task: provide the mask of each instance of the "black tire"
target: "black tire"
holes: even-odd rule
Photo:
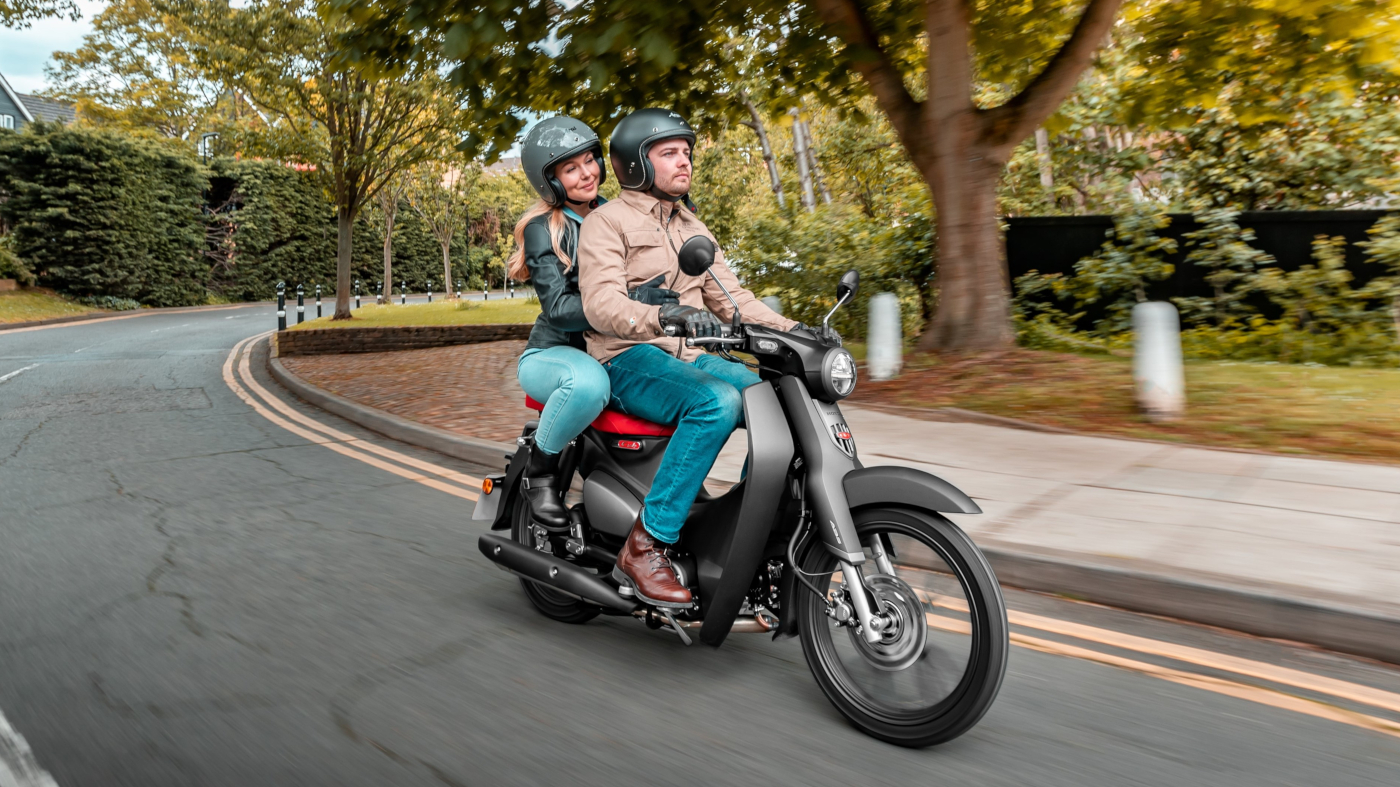
[[[804,654],[818,685],[838,710],[857,728],[875,738],[914,749],[946,742],[972,729],[990,707],[1003,681],[1010,644],[1005,604],[994,573],[979,549],[961,529],[937,513],[894,507],[870,507],[854,512],[855,527],[870,559],[871,537],[881,537],[887,550],[894,546],[893,579],[886,579],[873,558],[861,568],[867,578],[877,574],[888,594],[879,598],[894,617],[902,597],[914,599],[902,607],[900,637],[917,637],[910,646],[910,640],[891,640],[888,655],[881,650],[885,645],[868,646],[851,627],[842,627],[827,614],[825,601],[800,584],[796,589],[799,632]],[[820,589],[839,588],[837,559],[817,542],[799,559]],[[920,635],[915,625],[901,623],[921,617],[924,628]]]
[[[578,598],[522,577],[520,581],[525,594],[535,608],[545,616],[564,623],[577,624],[586,623],[601,613],[601,608]],[[529,509],[524,494],[518,493],[514,497],[511,514],[512,536],[518,543],[534,548],[528,529],[530,522]]]

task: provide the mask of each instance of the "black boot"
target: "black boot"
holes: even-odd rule
[[[558,454],[548,455],[535,446],[530,453],[524,473],[522,488],[533,520],[549,529],[567,529],[569,524],[566,510],[561,502],[562,491],[559,487],[558,475],[560,458]]]

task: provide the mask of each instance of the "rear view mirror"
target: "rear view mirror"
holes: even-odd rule
[[[682,271],[689,276],[702,276],[713,265],[717,251],[715,244],[707,237],[703,235],[696,235],[685,241],[678,251],[679,265]]]
[[[858,290],[859,282],[859,274],[857,270],[852,269],[847,271],[840,279],[837,289],[837,295],[838,301],[846,299],[849,297],[854,297]]]

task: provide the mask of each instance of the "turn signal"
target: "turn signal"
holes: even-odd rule
[[[487,478],[482,481],[482,493],[486,495],[490,495],[493,489],[494,484],[492,479]]]

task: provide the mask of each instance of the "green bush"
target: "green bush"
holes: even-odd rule
[[[199,199],[207,181],[192,152],[181,143],[57,124],[34,123],[20,133],[0,133],[0,187],[9,197],[0,206],[0,219],[11,228],[12,249],[31,266],[39,284],[77,296],[111,295],[155,306],[172,306],[204,303],[207,268],[200,251],[205,237]]]
[[[0,279],[12,279],[16,281],[22,286],[32,286],[35,282],[35,278],[32,272],[11,248],[8,235],[0,235]]]
[[[99,309],[115,311],[135,310],[141,308],[142,304],[138,301],[112,296],[86,296],[77,299],[79,303]]]

